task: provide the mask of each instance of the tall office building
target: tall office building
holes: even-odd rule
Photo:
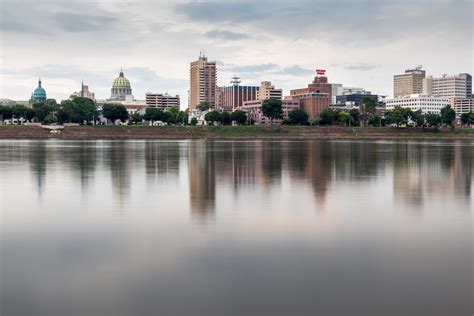
[[[423,94],[423,80],[425,79],[426,73],[422,68],[422,66],[419,66],[414,69],[406,70],[404,74],[394,76],[394,98],[408,96],[414,94]]]
[[[217,71],[215,62],[209,62],[206,56],[201,54],[198,60],[191,63],[190,66],[190,82],[189,101],[188,106],[190,110],[194,110],[202,102],[206,101],[210,103],[213,108],[216,104],[216,85]]]
[[[465,73],[462,74],[454,75],[449,76],[445,74],[442,77],[436,78],[429,76],[423,81],[423,94],[451,98],[470,98],[472,95],[472,75]]]
[[[277,99],[281,100],[283,96],[283,90],[281,89],[275,89],[275,87],[268,81],[263,81],[258,91],[257,96],[257,100]]]

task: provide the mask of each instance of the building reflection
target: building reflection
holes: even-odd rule
[[[216,186],[215,146],[214,142],[199,141],[195,142],[190,142],[188,150],[188,170],[189,176],[190,202],[192,215],[199,220],[205,220],[214,217],[215,210]]]

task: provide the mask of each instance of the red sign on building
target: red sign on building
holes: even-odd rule
[[[326,74],[326,70],[321,69],[317,69],[316,72],[317,75],[325,75]]]

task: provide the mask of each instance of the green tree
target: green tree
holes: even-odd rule
[[[192,126],[196,126],[198,123],[198,121],[196,117],[192,117],[190,123]]]
[[[201,111],[206,111],[210,109],[211,107],[211,103],[208,101],[203,101],[196,107]]]
[[[47,125],[53,124],[57,123],[58,120],[57,119],[54,115],[50,113],[51,114],[49,114],[45,117],[44,117],[42,122]]]
[[[455,113],[454,109],[450,108],[452,107],[448,105],[444,107],[443,107],[440,112],[441,118],[441,122],[449,126],[452,126],[454,121],[456,117],[456,113]]]
[[[242,125],[246,123],[247,121],[247,116],[245,112],[240,110],[235,110],[237,111],[232,112],[230,117],[231,119],[231,121],[235,121],[237,124]]]
[[[273,120],[276,119],[281,119],[283,114],[282,105],[282,101],[277,99],[268,99],[263,101],[262,105],[261,110],[264,116],[270,118],[270,124],[273,125]]]
[[[221,123],[224,125],[230,125],[232,121],[230,115],[231,114],[227,112],[223,112],[222,114],[221,112]]]
[[[420,108],[419,110],[415,111],[409,111],[408,113],[409,117],[406,119],[409,119],[415,123],[417,127],[418,126],[424,126],[425,122],[425,116]]]
[[[35,110],[37,120],[40,122],[43,122],[46,116],[51,113],[54,109],[52,106],[45,102],[46,103],[36,103],[32,105],[34,112]]]
[[[75,97],[71,100],[65,100],[61,102],[58,113],[58,117],[61,122],[66,122],[82,124],[93,121],[97,118],[97,112],[95,104],[90,98]]]
[[[295,110],[291,110],[288,114],[289,122],[291,124],[300,125],[304,125],[308,123],[309,116],[308,115],[306,112],[300,109],[293,109]]]
[[[470,113],[463,113],[460,118],[463,125],[464,126],[469,126],[473,124],[474,124],[474,113],[472,112],[468,112]]]
[[[396,106],[394,109],[385,113],[385,117],[386,123],[390,125],[394,124],[398,127],[407,123],[406,110],[400,106]]]
[[[366,125],[368,125],[371,120],[375,116],[376,112],[376,102],[373,97],[365,96],[362,98],[361,107],[361,116]]]
[[[334,122],[336,115],[334,110],[330,108],[324,108],[321,112],[319,116],[321,120],[320,119],[320,124],[323,125],[332,125],[333,121]]]
[[[221,113],[216,110],[213,110],[205,115],[205,120],[211,124],[213,124],[216,122],[220,122],[221,120]]]
[[[142,123],[143,117],[143,116],[139,114],[141,113],[135,112],[137,113],[133,113],[130,117],[132,123],[137,124]]]
[[[12,108],[9,106],[0,106],[0,119],[2,120],[11,119],[13,114],[12,112]]]
[[[157,108],[147,108],[145,111],[144,119],[148,121],[164,121],[165,119],[165,115],[163,111]]]
[[[102,109],[102,113],[105,118],[113,122],[117,120],[119,120],[123,122],[127,120],[129,116],[127,109],[121,104],[105,104]]]
[[[347,112],[342,111],[338,113],[338,115],[339,121],[343,123],[343,124],[347,126],[348,122],[350,125],[351,119],[352,121],[352,116]]]
[[[355,125],[359,124],[360,120],[360,111],[357,109],[352,109],[349,113],[351,116],[351,120],[349,121],[354,123],[354,125]]]
[[[425,115],[426,121],[429,126],[434,127],[438,127],[441,123],[441,117],[439,114],[433,113],[429,113]]]
[[[180,112],[178,108],[177,107],[173,107],[166,111],[167,122],[171,124],[177,124],[179,121],[180,123]]]

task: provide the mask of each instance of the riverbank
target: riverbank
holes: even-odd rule
[[[474,140],[474,129],[462,129],[458,128],[454,130],[448,129],[396,128],[371,128],[318,127],[300,126],[172,126],[160,127],[138,126],[72,126],[66,127],[58,132],[52,132],[39,126],[0,126],[0,139],[73,139],[77,140],[100,139],[222,139],[270,139],[274,140],[297,139],[378,139],[437,140],[455,140],[459,139]]]

